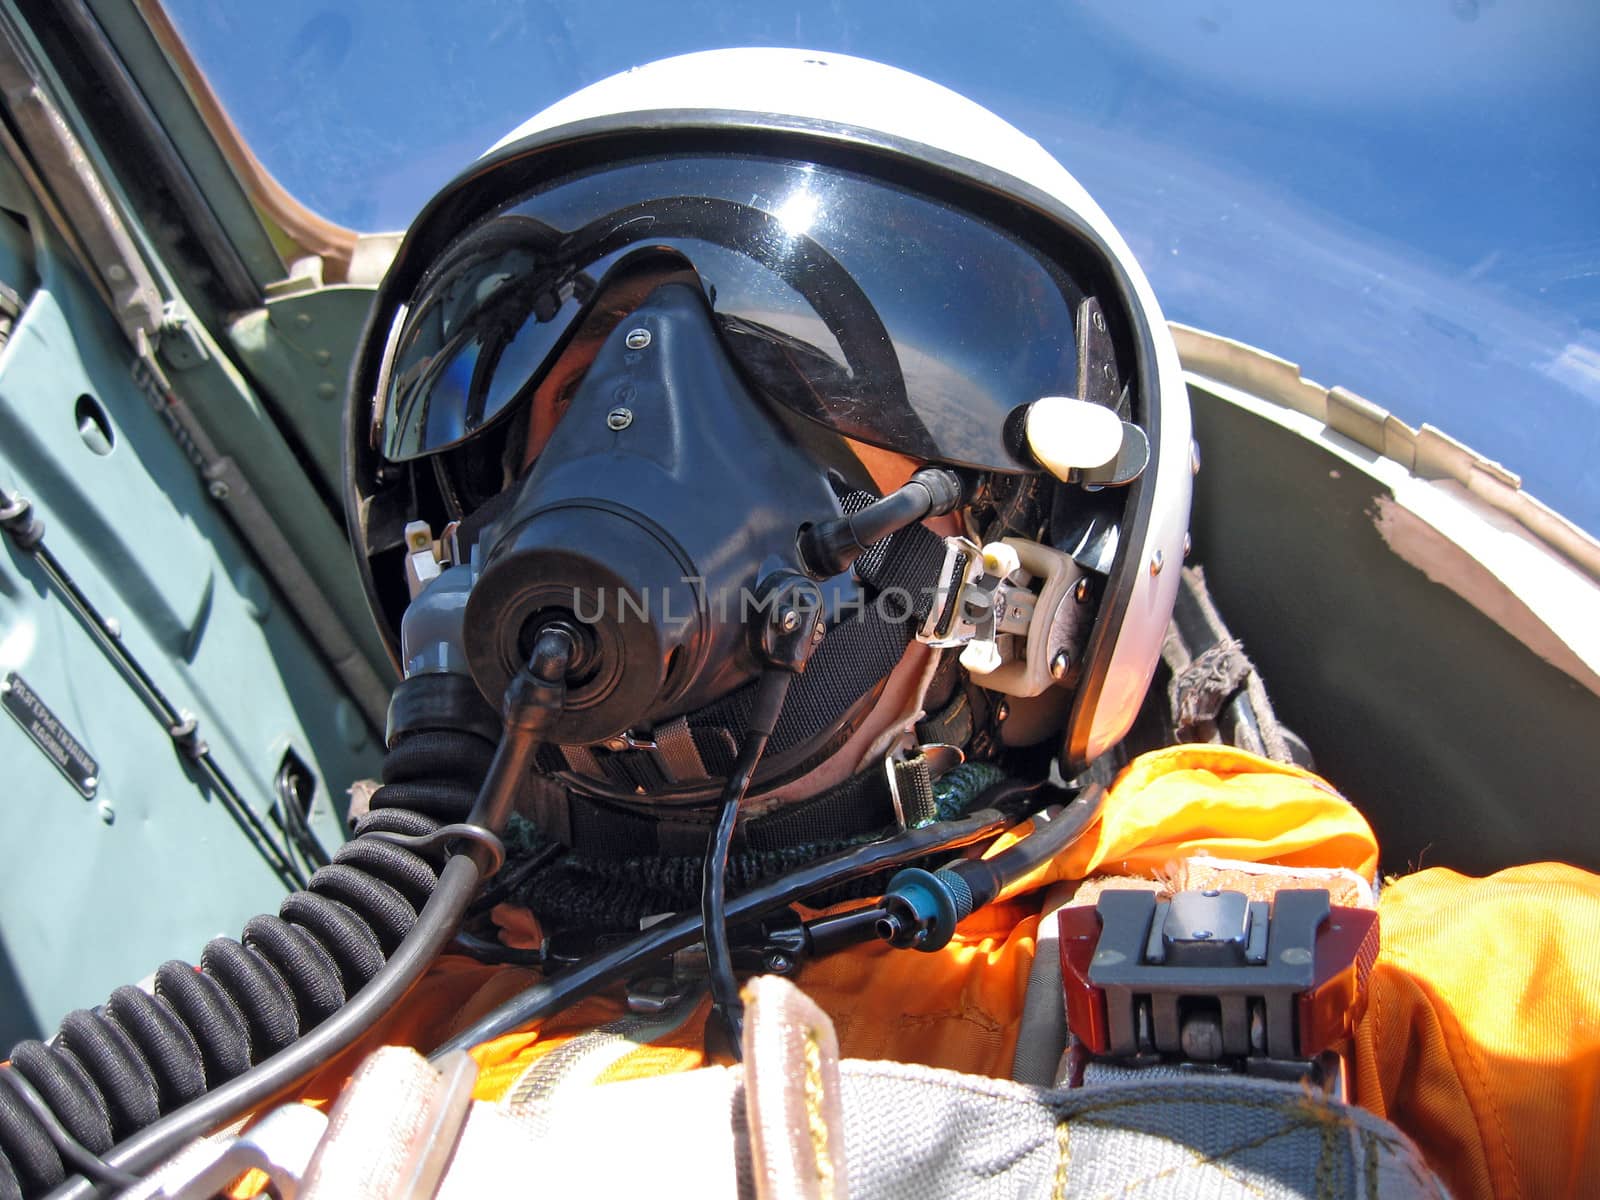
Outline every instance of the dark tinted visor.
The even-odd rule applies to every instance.
[[[729,351],[761,395],[844,435],[924,460],[1006,471],[1025,469],[1003,445],[1005,417],[1020,404],[1075,391],[1076,349],[1072,318],[1085,292],[1059,262],[986,220],[886,182],[816,164],[710,155],[636,161],[565,178],[478,223],[439,257],[396,320],[379,377],[378,449],[391,461],[408,460],[458,444],[526,398],[561,352],[612,268],[646,248],[661,247],[686,257],[701,280]]]

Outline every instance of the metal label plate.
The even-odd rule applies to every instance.
[[[29,686],[14,672],[10,672],[0,683],[0,702],[40,749],[86,799],[95,795],[99,778],[98,763],[78,739],[64,727],[60,721]]]

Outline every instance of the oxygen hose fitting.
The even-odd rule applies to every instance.
[[[857,512],[802,527],[798,540],[800,557],[808,574],[815,580],[826,580],[848,569],[862,553],[881,540],[927,517],[944,515],[961,506],[965,490],[960,476],[950,469],[927,466],[915,472],[907,483]]]
[[[957,925],[971,913],[993,901],[1010,879],[999,860],[967,859],[932,872],[910,867],[892,876],[881,902],[883,912],[874,929],[880,939],[897,948],[910,948],[933,953],[948,943]]]
[[[1047,822],[1036,815],[1034,832],[991,859],[963,859],[933,872],[911,867],[894,874],[877,908],[873,931],[879,939],[897,948],[933,952],[947,945],[960,921],[995,899],[1002,890],[1061,853],[1087,830],[1100,813],[1106,792],[1094,784]]]

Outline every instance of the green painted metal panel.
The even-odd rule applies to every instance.
[[[275,297],[262,309],[241,316],[228,328],[228,341],[254,379],[278,400],[279,413],[297,430],[311,457],[323,487],[336,494],[341,489],[342,456],[341,427],[344,392],[349,369],[375,290],[369,286],[331,285]]]
[[[26,305],[0,356],[0,486],[30,497],[47,526],[47,544],[96,606],[119,622],[121,641],[174,702],[193,713],[218,762],[273,832],[274,778],[291,748],[316,776],[310,823],[329,853],[341,842],[347,783],[373,772],[378,752],[373,733],[248,553],[134,380],[128,343],[85,280],[62,254],[10,170],[1,170],[0,280],[20,293]],[[116,985],[141,979],[168,957],[195,958],[211,935],[236,935],[248,916],[275,909],[285,890],[263,856],[216,796],[207,792],[155,717],[54,591],[35,563],[5,540],[0,557],[0,678],[14,672],[100,765],[95,795],[86,800],[17,721],[0,717],[0,837],[10,853],[0,880],[0,1041],[48,1030],[71,1008],[99,1003]],[[239,424],[236,451],[248,463],[250,421]],[[323,556],[325,570],[349,569],[342,549]]]

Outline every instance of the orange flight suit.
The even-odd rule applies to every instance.
[[[1562,864],[1539,864],[1473,879],[1439,868],[1383,883],[1379,899],[1382,949],[1370,979],[1367,1008],[1355,1039],[1354,1099],[1404,1129],[1457,1198],[1600,1195],[1600,877]],[[1010,1072],[1044,889],[1051,883],[1109,874],[1151,877],[1191,854],[1300,867],[1343,867],[1371,879],[1378,863],[1377,841],[1357,809],[1312,773],[1217,746],[1179,746],[1143,755],[1118,777],[1098,822],[1064,853],[968,919],[948,946],[934,954],[897,951],[876,942],[807,963],[795,981],[832,1017],[844,1057],[890,1059],[1000,1077]],[[529,972],[445,958],[364,1049],[387,1040],[429,1049],[528,985]],[[620,995],[599,995],[529,1031],[506,1035],[477,1049],[479,1099],[499,1099],[528,1065],[573,1036],[625,1014]],[[600,1082],[692,1068],[704,1062],[705,1006],[677,1035],[626,1056]],[[347,1056],[314,1081],[312,1096],[331,1096],[356,1058]]]

